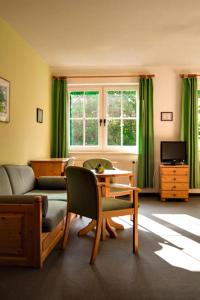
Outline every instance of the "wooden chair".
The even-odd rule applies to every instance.
[[[133,194],[133,190],[128,188],[131,186],[133,186],[133,179],[129,186],[120,184],[115,182],[111,179],[110,186],[110,192],[109,196],[111,197],[128,196],[128,197],[131,203],[132,202]],[[95,169],[95,167],[99,164],[101,164],[104,168],[105,169],[113,170],[116,169],[113,165],[111,161],[107,159],[103,158],[92,158],[94,159],[89,159],[85,161],[84,160],[83,167],[92,170],[90,169]]]
[[[130,188],[133,192],[133,202],[126,201],[121,199],[107,198],[103,198],[101,195],[101,191],[103,183],[98,183],[95,176],[92,171],[81,167],[71,166],[66,169],[67,183],[68,206],[67,207],[67,218],[62,247],[65,248],[67,241],[68,237],[71,218],[76,214],[84,216],[96,221],[96,231],[90,260],[90,264],[94,263],[98,250],[100,238],[102,227],[106,219],[112,217],[126,215],[133,215],[133,252],[136,253],[138,252],[138,193],[139,189],[134,187]]]

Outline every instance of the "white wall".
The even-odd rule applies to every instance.
[[[155,188],[152,190],[157,192],[159,189],[159,175],[158,168],[160,161],[160,140],[176,140],[180,138],[180,111],[181,103],[180,99],[181,91],[181,82],[179,74],[182,73],[196,73],[200,72],[200,68],[189,66],[191,67],[183,66],[185,67],[177,66],[152,66],[138,69],[134,68],[120,69],[115,69],[107,71],[105,70],[84,69],[80,70],[73,70],[58,69],[52,71],[56,75],[101,75],[111,75],[118,74],[116,75],[133,74],[155,74],[154,83],[154,121],[155,143]],[[128,161],[130,162],[138,158],[134,155],[116,154],[101,153],[101,156],[106,157],[118,162]],[[72,153],[76,158],[79,163],[88,158],[93,157],[97,157],[98,153],[93,154],[79,153]],[[161,121],[161,112],[165,111],[173,112],[173,121]]]

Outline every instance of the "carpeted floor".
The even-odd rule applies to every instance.
[[[123,231],[118,231],[118,239],[108,239],[101,243],[95,266],[91,267],[89,263],[90,254],[92,249],[92,232],[88,237],[78,238],[76,232],[89,221],[85,218],[76,220],[71,227],[70,236],[67,248],[63,252],[57,247],[47,259],[42,269],[0,267],[0,300],[30,300],[35,299],[40,300],[85,299],[90,300],[107,299],[162,300],[169,299],[173,300],[180,299],[192,300],[200,298],[200,197],[193,197],[187,203],[180,201],[168,201],[163,203],[154,197],[140,197],[139,220],[140,227],[139,232],[139,256],[131,254],[132,244],[130,223],[128,217],[120,220],[127,228]]]

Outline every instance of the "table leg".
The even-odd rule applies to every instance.
[[[123,225],[118,223],[114,221],[112,220],[114,219],[109,218],[109,222],[110,226],[111,226],[115,228],[120,230],[124,230],[124,226]]]
[[[78,236],[83,236],[87,234],[89,232],[93,230],[96,226],[96,220],[92,220],[89,224],[78,232]]]
[[[106,221],[103,217],[101,227],[101,240],[105,240],[106,238]]]
[[[110,238],[116,238],[117,236],[117,235],[116,231],[112,228],[110,223],[112,222],[112,219],[108,219],[107,217],[106,222],[106,229],[108,232],[110,236]]]

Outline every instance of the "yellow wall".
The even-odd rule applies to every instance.
[[[0,163],[12,163],[21,164],[26,163],[31,159],[48,157],[50,152],[50,74],[49,67],[17,33],[13,31],[11,27],[0,18],[0,35],[1,39],[0,56],[0,76],[10,81],[10,122],[6,123],[0,122]],[[44,123],[36,123],[36,107],[43,108]]]

